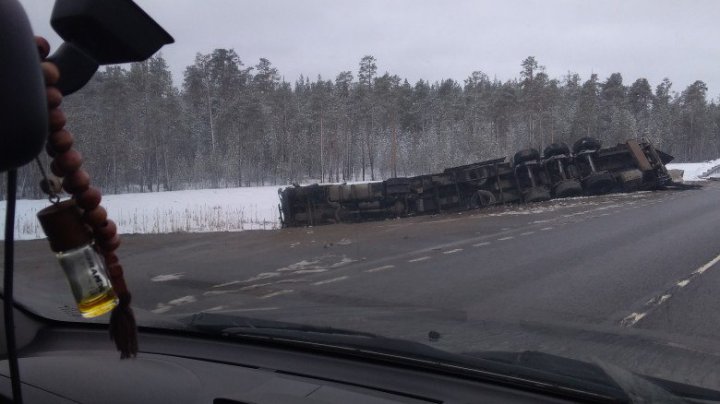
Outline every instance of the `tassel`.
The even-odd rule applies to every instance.
[[[109,330],[111,340],[113,340],[117,349],[121,354],[121,359],[134,358],[137,354],[138,350],[137,329],[134,314],[130,305],[131,297],[130,293],[125,293],[118,296],[119,300],[119,304],[115,307],[111,313]]]
[[[131,296],[124,279],[122,266],[118,263],[117,256],[111,252],[104,255],[108,266],[108,272],[112,286],[117,295],[119,302],[111,313],[109,330],[111,340],[113,340],[118,350],[121,354],[121,359],[131,358],[137,356],[138,348],[137,328],[134,314],[130,306],[131,302]]]

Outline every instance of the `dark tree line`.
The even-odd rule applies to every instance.
[[[584,82],[575,72],[560,78],[551,78],[532,56],[522,61],[518,79],[500,82],[477,70],[461,83],[451,79],[432,83],[422,80],[412,84],[396,75],[379,74],[375,57],[363,56],[357,72],[342,71],[333,79],[300,77],[293,83],[285,81],[267,58],[253,66],[245,66],[233,49],[217,49],[208,55],[198,54],[193,65],[186,67],[182,84],[176,88],[165,60],[160,55],[127,68],[109,67],[99,72],[84,89],[66,99],[63,106],[94,183],[109,193],[170,190],[207,187],[229,187],[313,181],[370,180],[432,172],[451,166],[507,155],[519,149],[534,147],[540,149],[551,142],[570,142],[582,136],[593,136],[609,145],[630,138],[646,138],[684,162],[720,157],[720,106],[708,100],[706,83],[697,81],[678,93],[667,78],[653,88],[645,78],[626,85],[618,72],[603,80],[594,74]],[[20,171],[21,196],[38,197],[38,168],[30,165]]]

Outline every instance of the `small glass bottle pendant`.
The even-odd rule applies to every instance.
[[[99,316],[110,311],[118,304],[118,300],[108,279],[104,261],[97,253],[93,246],[92,235],[88,227],[82,222],[81,213],[72,199],[51,206],[40,211],[38,217],[51,245],[51,249],[56,252],[56,256],[65,274],[72,291],[82,317],[89,318]]]

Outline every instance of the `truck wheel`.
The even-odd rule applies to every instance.
[[[491,175],[490,169],[486,166],[482,166],[475,169],[468,175],[469,179],[475,184],[473,185],[480,187],[485,185],[488,181]]]
[[[478,190],[471,196],[470,206],[472,209],[476,209],[488,206],[497,202],[494,195],[492,192],[483,190]]]
[[[519,151],[514,155],[513,160],[513,165],[516,166],[521,163],[534,160],[538,160],[540,156],[539,157],[539,153],[536,149],[527,149]]]
[[[406,212],[406,206],[404,202],[400,200],[396,200],[391,208],[391,212],[397,217],[405,216]]]
[[[573,146],[573,151],[577,154],[583,152],[589,151],[593,152],[599,150],[601,147],[601,142],[594,138],[588,137],[584,137],[575,142]]]
[[[557,184],[554,189],[554,196],[557,198],[562,198],[578,196],[582,194],[583,190],[582,186],[579,181],[575,180],[565,180]]]
[[[583,181],[583,185],[585,193],[591,195],[596,195],[608,193],[612,191],[615,187],[616,183],[615,179],[612,174],[608,173],[600,173],[598,174],[594,174],[590,176]]]
[[[553,143],[547,146],[544,150],[543,157],[547,158],[559,155],[570,155],[570,150],[567,144],[561,142],[559,143]]]
[[[335,210],[334,214],[336,222],[339,223],[347,222],[349,217],[349,213],[347,209],[342,206],[340,206]]]
[[[546,188],[542,187],[536,187],[532,188],[524,194],[524,200],[526,203],[546,201],[551,199],[550,192]]]

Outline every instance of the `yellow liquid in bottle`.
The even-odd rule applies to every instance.
[[[85,318],[93,318],[104,314],[110,311],[118,304],[118,300],[113,290],[112,289],[108,289],[99,295],[89,297],[80,301],[78,304],[78,308],[81,314]]]
[[[97,317],[110,311],[118,304],[118,300],[106,275],[104,263],[94,250],[91,245],[85,245],[76,249],[56,254],[65,273],[81,314],[85,318]]]

